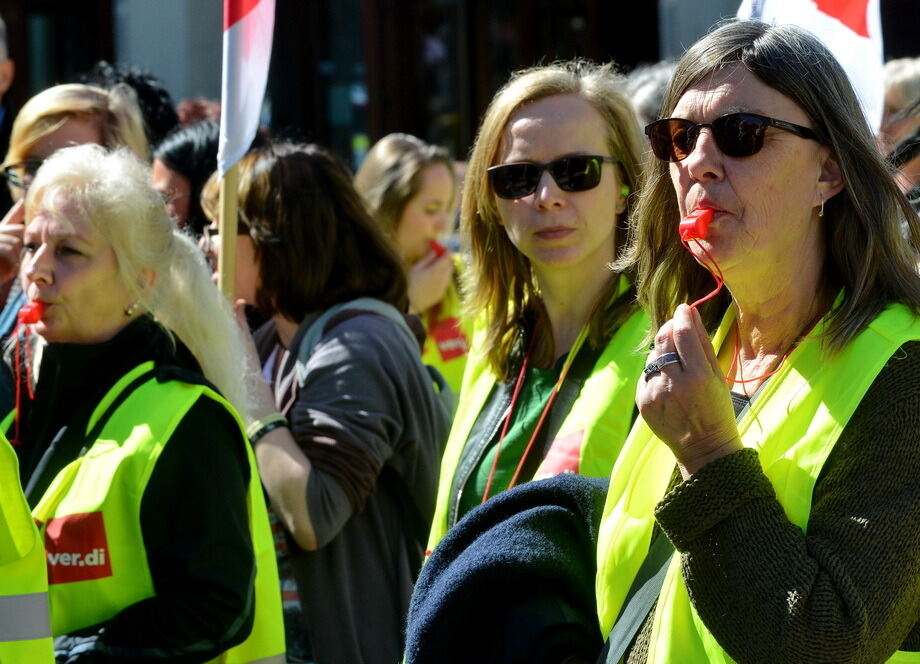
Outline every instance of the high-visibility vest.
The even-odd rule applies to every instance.
[[[54,664],[54,652],[50,623],[46,562],[39,532],[33,520],[21,488],[16,454],[4,436],[0,435],[0,664]]]
[[[64,634],[110,619],[127,607],[155,595],[151,572],[147,561],[139,516],[145,489],[161,452],[186,414],[202,395],[224,405],[240,425],[242,441],[246,439],[242,423],[230,403],[207,386],[174,380],[158,381],[153,362],[146,362],[127,373],[110,390],[95,409],[87,425],[86,435],[93,441],[87,452],[59,471],[33,512],[44,534],[48,563],[53,634]],[[214,660],[230,664],[285,662],[285,651],[281,600],[274,547],[255,459],[249,444],[245,444],[250,474],[247,505],[256,569],[252,599],[255,613],[252,631],[246,640]]]
[[[647,314],[640,310],[632,314],[612,336],[599,358],[553,440],[533,479],[540,479],[567,472],[596,477],[607,477],[631,427],[635,403],[635,386],[647,356],[639,348],[649,326]],[[485,359],[485,350],[482,343],[476,343],[467,365],[460,402],[442,460],[436,506],[427,548],[432,551],[452,524],[449,513],[451,501],[463,487],[455,486],[457,470],[470,433],[497,382]]]
[[[473,326],[471,321],[461,314],[461,300],[456,281],[452,280],[441,302],[434,306],[421,317],[426,331],[426,337],[422,352],[422,363],[435,367],[445,379],[455,394],[459,395],[473,335]],[[458,275],[464,266],[458,255],[455,259],[455,267]]]
[[[824,320],[792,352],[737,423],[743,446],[757,449],[763,471],[770,480],[790,522],[807,532],[813,489],[826,460],[843,429],[881,369],[903,343],[920,338],[920,320],[903,305],[891,305],[841,351],[831,357],[822,351],[819,335],[826,329]],[[650,545],[654,521],[653,510],[667,490],[675,465],[674,455],[640,418],[635,425],[613,470],[598,542],[598,569],[596,587],[600,624],[604,636],[610,631]],[[654,612],[647,663],[694,662],[732,662],[703,623],[690,600],[680,568],[680,555],[675,553],[671,559]],[[724,319],[712,342],[717,350],[732,328],[736,311],[732,308]],[[920,653],[897,652],[888,662],[920,662]]]

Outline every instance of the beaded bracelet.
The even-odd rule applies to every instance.
[[[273,413],[250,424],[247,430],[247,435],[252,445],[274,429],[287,425],[287,421],[284,415],[280,413]]]

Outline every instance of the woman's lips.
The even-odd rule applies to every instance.
[[[551,227],[540,230],[535,233],[537,237],[543,240],[556,240],[564,238],[574,232],[574,228],[558,226],[556,227]]]

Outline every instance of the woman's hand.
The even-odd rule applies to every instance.
[[[408,278],[408,293],[410,305],[410,311],[421,314],[431,307],[443,300],[454,272],[454,265],[452,255],[449,251],[438,257],[434,251],[430,251],[426,256],[417,262],[409,269]]]
[[[636,401],[641,415],[656,435],[672,449],[685,479],[711,461],[738,450],[742,447],[736,424],[731,400],[714,350],[697,311],[682,303],[676,310],[673,318],[662,326],[656,336],[649,363],[667,353],[676,353],[680,362],[666,365],[659,371],[639,379]]]
[[[18,273],[23,245],[24,223],[24,204],[21,200],[13,204],[0,223],[0,282],[6,282]]]
[[[261,480],[268,494],[273,510],[301,548],[308,550],[316,550],[317,542],[306,502],[306,488],[311,472],[312,465],[295,440],[290,429],[286,426],[271,430],[259,440],[254,449]],[[233,302],[238,323],[247,340],[244,362],[250,412],[245,417],[247,426],[260,419],[278,412],[271,389],[262,376],[258,354],[246,323],[244,307],[245,301],[240,299]]]

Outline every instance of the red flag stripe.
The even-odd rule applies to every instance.
[[[822,12],[837,19],[858,35],[866,38],[870,37],[868,28],[867,15],[869,0],[816,0],[817,8]]]
[[[254,9],[259,4],[260,0],[224,0],[224,21],[223,30],[225,31],[230,27],[242,19]]]

